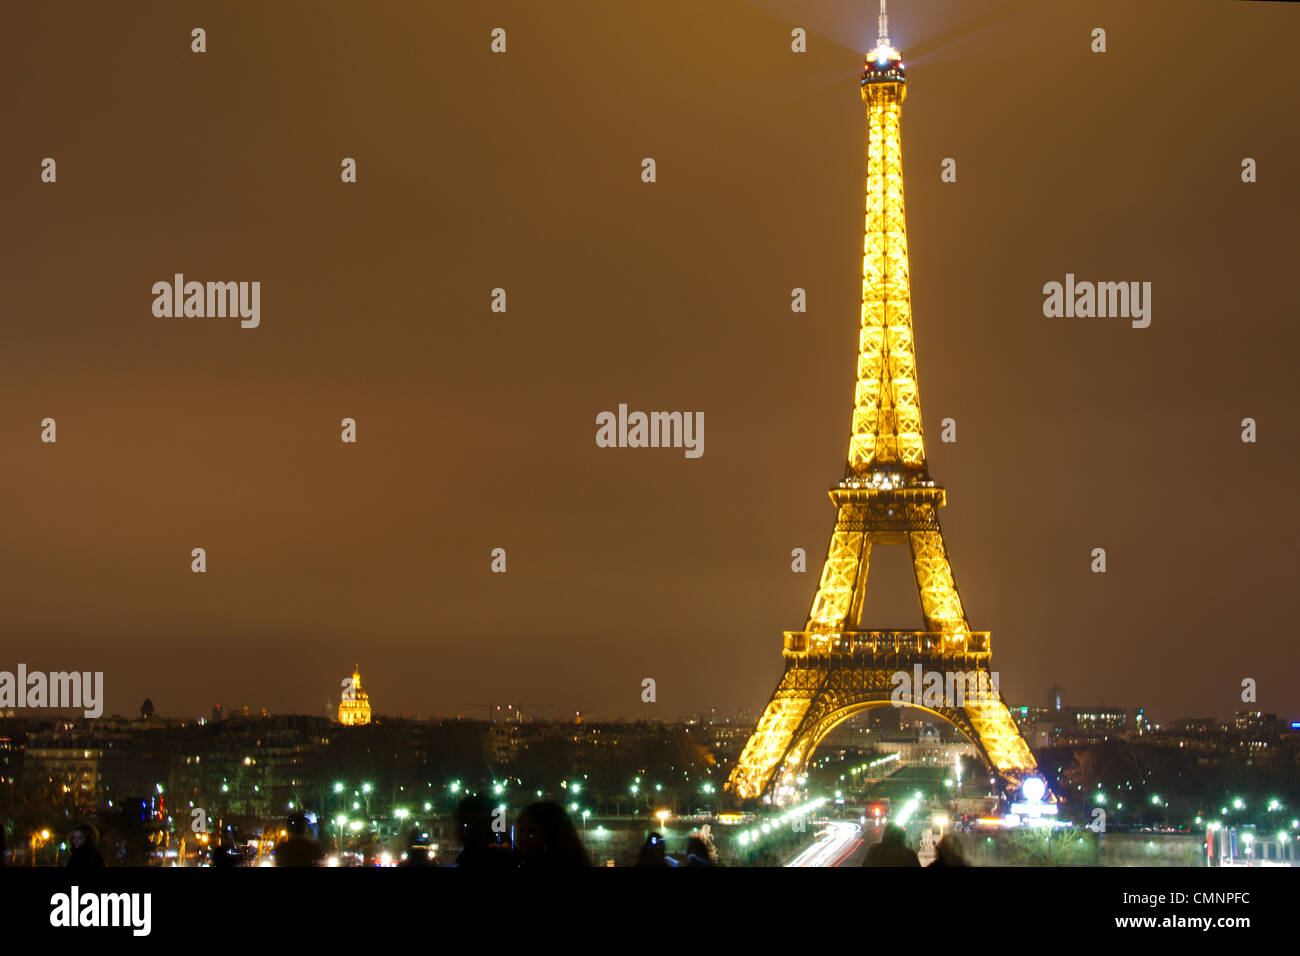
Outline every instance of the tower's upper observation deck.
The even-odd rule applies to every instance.
[[[870,85],[883,82],[906,83],[904,65],[898,52],[892,49],[878,48],[867,55],[861,77],[861,86],[865,88]]]

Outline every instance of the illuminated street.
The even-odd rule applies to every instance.
[[[831,821],[826,823],[812,844],[785,865],[792,867],[834,867],[844,865],[850,861],[858,862],[863,846],[863,836],[862,827],[855,823],[846,821]]]

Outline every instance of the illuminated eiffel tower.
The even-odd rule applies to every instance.
[[[951,674],[987,679],[990,674],[990,633],[971,631],[953,577],[937,513],[946,501],[945,491],[930,479],[923,442],[911,314],[899,117],[907,86],[899,53],[890,47],[883,0],[877,48],[868,55],[860,82],[869,124],[862,307],[854,410],[845,479],[829,492],[838,514],[820,584],[804,630],[784,633],[785,672],[730,777],[728,788],[740,798],[769,796],[783,803],[821,740],[840,721],[872,706],[889,706],[895,673],[939,673],[950,696],[923,695],[917,686],[906,699],[951,722],[971,741],[1005,791],[1015,791],[1036,772],[1036,763],[995,686],[988,694]],[[872,544],[907,544],[910,549],[926,629],[918,631],[858,630]],[[1041,792],[1036,780],[1029,791]]]

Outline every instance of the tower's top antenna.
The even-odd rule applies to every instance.
[[[897,82],[903,79],[902,71],[903,67],[900,55],[890,44],[886,0],[880,0],[880,11],[878,21],[879,32],[877,45],[866,57],[867,61],[863,76],[863,83],[882,81]]]

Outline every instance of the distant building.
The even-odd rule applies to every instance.
[[[1056,706],[1061,700],[1059,688],[1053,687],[1047,707],[1022,706],[1009,708],[1024,738],[1033,747],[1099,743],[1109,740],[1130,740],[1149,734],[1151,727],[1143,708]]]
[[[898,755],[900,766],[951,766],[958,755],[977,760],[979,756],[973,745],[962,735],[948,728],[942,728],[926,721],[921,727],[882,731],[874,745],[881,753]]]
[[[489,763],[496,765],[508,763],[518,758],[522,743],[521,726],[517,723],[493,723],[488,726],[485,744],[486,754]]]
[[[1276,715],[1259,712],[1239,712],[1234,716],[1234,728],[1242,746],[1251,751],[1263,751],[1276,741],[1282,726]]]
[[[369,724],[371,717],[371,707],[367,693],[362,688],[359,668],[354,668],[354,672],[349,685],[345,687],[339,706],[338,719],[341,724],[348,726],[357,726]]]
[[[1254,734],[1274,732],[1280,729],[1280,724],[1275,714],[1267,714],[1257,711],[1253,712],[1237,711],[1234,718],[1234,727],[1238,733]]]
[[[100,778],[100,763],[102,754],[100,750],[69,747],[43,747],[26,749],[24,773],[28,781],[48,793],[68,796],[78,807],[96,807],[101,795]]]

